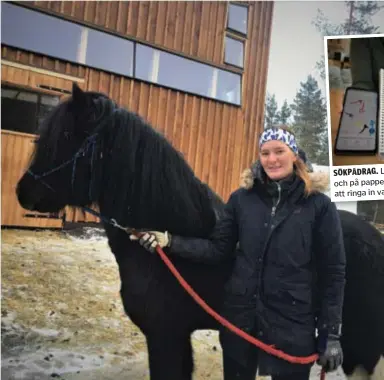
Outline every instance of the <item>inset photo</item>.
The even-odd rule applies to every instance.
[[[330,162],[335,166],[384,164],[384,34],[379,35],[349,36],[325,37],[326,67],[328,118],[329,137],[331,142],[330,151]]]

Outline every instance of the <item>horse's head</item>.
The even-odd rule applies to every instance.
[[[60,103],[44,121],[34,150],[30,166],[19,181],[16,189],[19,202],[23,208],[44,212],[57,212],[67,205],[78,206],[86,205],[91,203],[92,189],[90,188],[94,175],[92,168],[95,160],[100,159],[99,141],[95,136],[100,125],[101,111],[105,113],[105,109],[100,110],[98,103],[104,95],[91,92],[84,92],[74,83],[71,97]],[[113,105],[113,101],[107,104]]]
[[[43,212],[57,212],[67,205],[81,207],[97,203],[104,217],[115,218],[120,224],[143,228],[168,229],[176,233],[193,236],[206,235],[211,231],[215,222],[215,215],[208,192],[183,157],[164,136],[138,115],[124,108],[118,106],[104,94],[82,91],[78,86],[74,85],[71,97],[59,104],[44,122],[35,149],[30,166],[18,183],[17,193],[20,204],[27,209]]]

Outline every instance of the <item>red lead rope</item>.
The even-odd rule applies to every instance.
[[[289,362],[297,364],[309,364],[315,362],[318,358],[318,354],[314,354],[306,357],[298,357],[287,354],[282,351],[277,349],[272,345],[268,345],[248,334],[232,324],[212,309],[191,287],[180,274],[159,245],[156,246],[156,251],[179,282],[181,285],[200,306],[209,314],[220,323],[239,336],[268,353]],[[325,372],[323,368],[320,375],[320,380],[325,380]],[[134,230],[133,234],[139,237],[142,235]]]

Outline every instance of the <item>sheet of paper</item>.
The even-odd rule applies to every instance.
[[[346,93],[346,97],[344,102],[344,106],[341,117],[341,123],[339,128],[339,132],[336,149],[340,150],[359,151],[374,151],[376,146],[377,120],[377,106],[378,94],[374,92],[350,88]]]

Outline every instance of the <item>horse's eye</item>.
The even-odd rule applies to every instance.
[[[37,138],[32,141],[35,145],[36,144],[39,142],[39,138]]]

